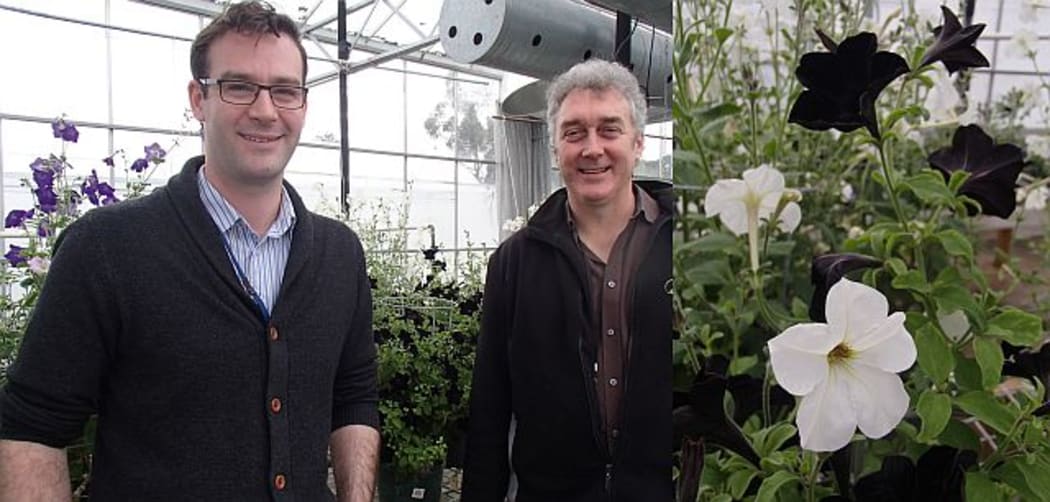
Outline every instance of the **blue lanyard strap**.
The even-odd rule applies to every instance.
[[[270,317],[270,313],[261,297],[252,286],[247,276],[242,269],[238,261],[232,252],[231,247],[225,235],[221,234],[225,250],[233,265],[237,276],[242,286],[255,305],[261,318],[265,324],[269,324]]]

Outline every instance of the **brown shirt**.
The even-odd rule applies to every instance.
[[[605,433],[611,453],[619,434],[621,405],[629,361],[630,334],[629,329],[632,278],[644,258],[646,245],[658,231],[654,223],[659,214],[658,203],[643,190],[634,186],[635,209],[626,227],[617,237],[605,263],[581,241],[577,233],[571,209],[566,202],[569,223],[577,246],[583,253],[590,295],[590,332],[584,335],[595,341],[598,348],[597,361],[594,367],[594,382]]]

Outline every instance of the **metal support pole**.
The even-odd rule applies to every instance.
[[[347,39],[346,0],[338,0],[337,40],[338,46],[338,57],[340,61],[339,82],[340,116],[340,167],[341,189],[340,198],[341,208],[344,215],[349,215],[349,141],[347,72],[345,66],[348,62],[350,51]]]
[[[632,19],[631,15],[623,12],[617,12],[616,21],[616,29],[614,51],[615,60],[626,68],[632,69],[631,60],[631,29]]]

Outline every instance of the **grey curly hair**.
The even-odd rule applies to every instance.
[[[646,101],[640,89],[638,81],[628,69],[617,63],[596,59],[590,59],[574,66],[554,79],[548,88],[547,95],[547,123],[552,145],[555,144],[557,120],[561,105],[568,94],[577,89],[603,90],[614,89],[622,95],[630,106],[632,122],[639,135],[644,130],[646,117]]]

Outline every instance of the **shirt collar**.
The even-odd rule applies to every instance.
[[[239,222],[247,226],[247,222],[243,217],[207,179],[204,174],[204,166],[197,173],[199,195],[207,211],[221,232],[225,234]],[[281,203],[277,217],[268,230],[266,236],[278,238],[284,235],[293,228],[296,220],[295,210],[287,191],[282,185]]]
[[[635,201],[634,210],[631,215],[630,219],[638,218],[639,214],[643,215],[644,220],[651,224],[654,223],[659,213],[659,207],[657,202],[644,190],[638,187],[637,184],[632,184],[632,189]],[[573,213],[567,197],[565,202],[566,216],[569,227],[575,231],[576,226]]]

